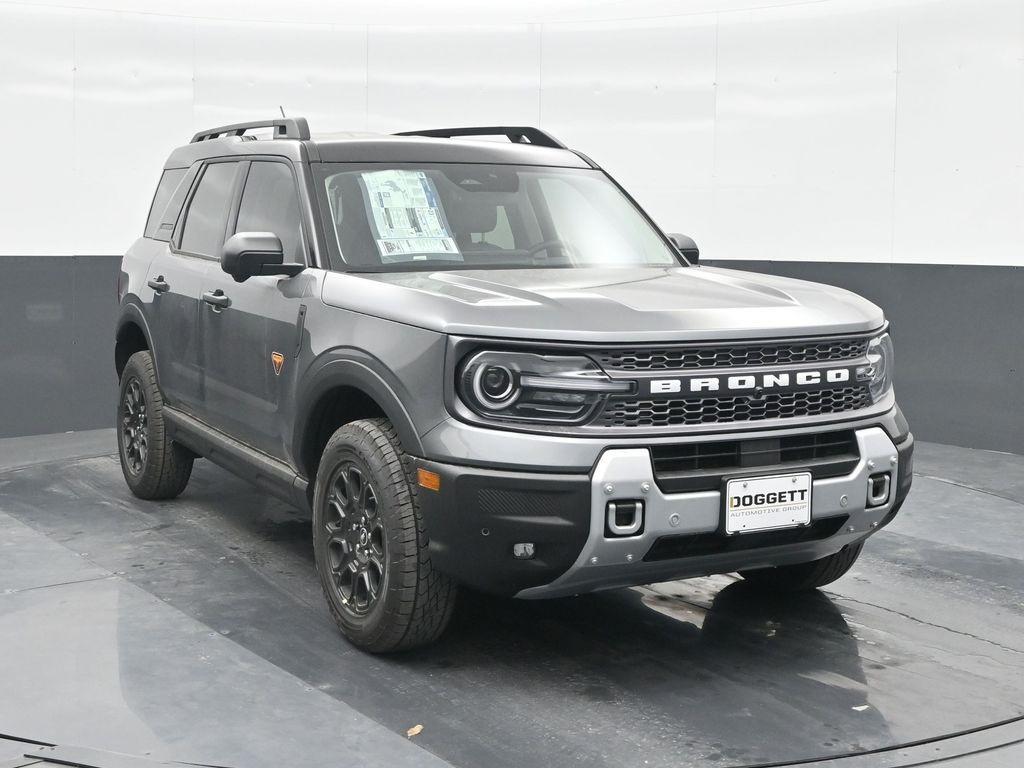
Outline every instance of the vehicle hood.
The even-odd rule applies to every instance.
[[[329,273],[324,279],[323,300],[329,305],[454,335],[565,341],[675,341],[848,333],[873,330],[884,324],[883,312],[870,302],[846,290],[800,280],[712,267],[610,268],[474,270],[403,273]]]

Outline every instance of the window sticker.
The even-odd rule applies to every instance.
[[[377,245],[383,263],[403,262],[412,260],[439,259],[462,261],[462,256],[450,231],[433,182],[423,171],[393,169],[360,173],[365,190]]]

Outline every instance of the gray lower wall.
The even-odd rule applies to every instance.
[[[113,358],[113,338],[117,307],[116,282],[121,257],[103,256],[6,256],[0,258],[0,437],[91,429],[113,425],[117,386]]]
[[[897,355],[897,394],[917,436],[924,440],[1024,454],[1024,271],[1015,267],[902,265],[856,263],[731,261],[718,266],[784,275],[837,285],[858,292],[883,307],[893,326]],[[0,257],[0,437],[88,429],[112,425],[116,393],[112,345],[116,310],[115,295],[119,256],[46,257]]]

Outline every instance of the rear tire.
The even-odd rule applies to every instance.
[[[759,587],[767,590],[783,592],[796,592],[813,590],[833,582],[848,572],[857,560],[864,544],[858,543],[845,547],[837,553],[806,563],[768,568],[740,571],[740,575],[746,580]]]
[[[134,495],[145,500],[171,499],[179,495],[187,486],[195,457],[189,450],[167,438],[163,412],[163,398],[157,385],[155,369],[150,351],[139,351],[130,357],[122,373],[117,413],[117,433],[120,461],[125,480]]]
[[[314,549],[317,571],[332,615],[344,635],[355,645],[370,652],[382,653],[406,650],[434,642],[448,625],[456,599],[457,586],[449,577],[433,569],[427,549],[427,538],[416,500],[416,487],[410,480],[407,460],[391,423],[384,418],[357,420],[338,429],[326,444],[317,473],[313,507]]]

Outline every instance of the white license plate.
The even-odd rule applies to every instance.
[[[812,477],[809,472],[782,475],[731,479],[726,484],[725,513],[725,532],[731,534],[794,527],[810,524],[811,518]]]

